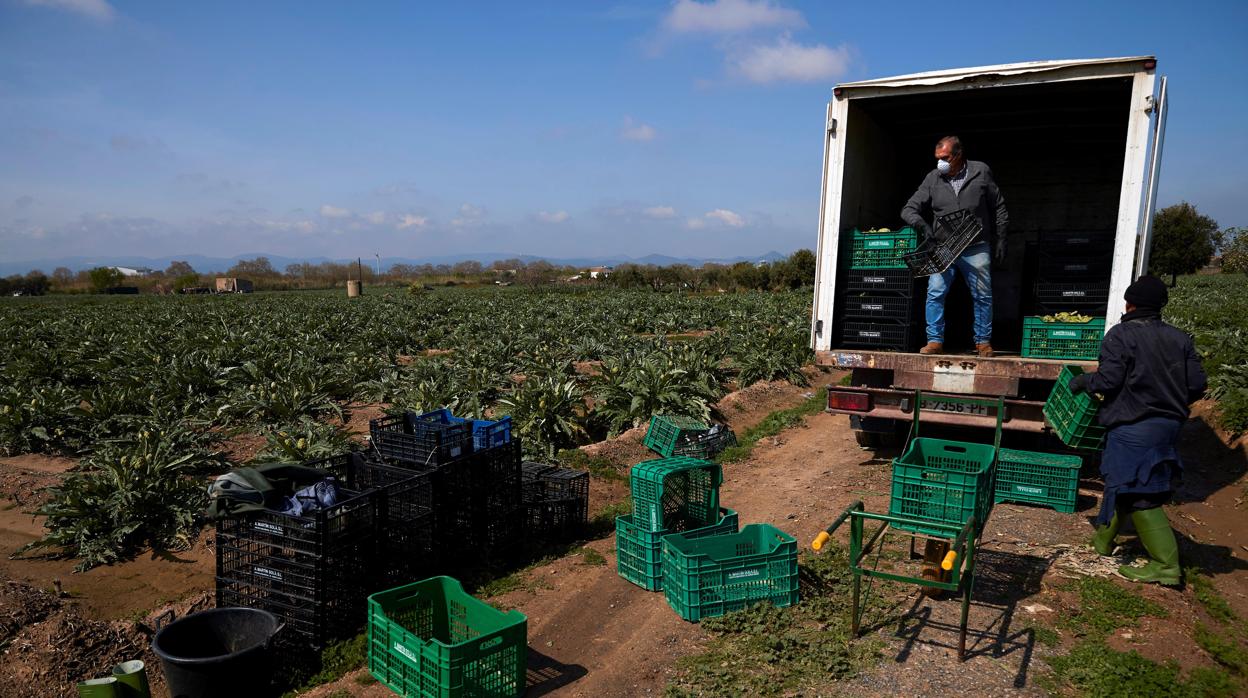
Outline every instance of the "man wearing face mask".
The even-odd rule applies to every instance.
[[[1000,263],[1005,260],[1008,217],[1003,198],[989,167],[983,162],[966,160],[960,140],[955,136],[947,136],[938,142],[935,150],[936,168],[929,173],[902,210],[901,218],[928,239],[944,237],[945,231],[933,231],[923,216],[929,211],[934,219],[965,209],[971,210],[980,221],[983,231],[965,249],[959,258],[945,272],[929,276],[926,306],[927,344],[919,350],[924,354],[939,354],[944,352],[945,302],[955,274],[960,271],[971,292],[974,309],[974,339],[977,353],[982,357],[991,357],[993,353],[991,343],[993,309],[991,271],[992,256]]]

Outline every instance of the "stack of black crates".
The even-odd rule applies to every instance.
[[[533,462],[524,462],[522,466],[522,498],[525,510],[525,529],[546,540],[559,541],[573,538],[584,529],[588,519],[588,502],[589,480],[588,472]]]
[[[432,550],[434,522],[429,475],[380,463],[356,452],[302,464],[333,477],[338,485],[336,504],[298,515],[274,510],[250,511],[216,521],[216,602],[219,607],[232,606],[259,608],[276,614],[286,626],[282,640],[290,651],[321,649],[334,640],[352,635],[362,624],[366,609],[366,590],[386,589],[400,580],[417,579]]]
[[[572,537],[584,530],[588,506],[588,473],[549,466],[525,466],[522,476],[522,450],[519,438],[512,438],[509,420],[465,420],[440,410],[424,414],[410,412],[370,421],[371,449],[301,464],[333,477],[338,490],[336,503],[299,515],[272,510],[242,512],[216,522],[216,605],[260,608],[276,614],[286,627],[281,640],[286,664],[308,665],[329,643],[355,635],[365,622],[368,595],[435,575],[463,573],[513,560],[527,551],[526,541]]]
[[[1109,282],[1113,251],[1113,235],[1108,232],[1040,232],[1027,258],[1034,261],[1034,302],[1033,315],[1050,315],[1062,312],[1077,312],[1095,317],[1103,317],[1106,313],[1109,291]]]
[[[841,345],[847,347],[907,351],[913,349],[915,324],[912,320],[914,283],[910,272],[903,260],[902,254],[914,251],[918,244],[917,235],[913,228],[907,227],[898,231],[882,232],[864,232],[856,229],[852,231],[850,265],[847,275],[846,298],[841,319]]]

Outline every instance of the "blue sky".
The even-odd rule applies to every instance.
[[[1171,82],[1171,105],[1159,204],[1188,200],[1226,226],[1248,224],[1248,3],[1240,2],[883,3],[769,2],[502,2],[498,3],[130,2],[119,0],[0,0],[0,257],[15,260],[74,255],[274,254],[288,256],[426,256],[478,252],[510,252],[560,257],[660,253],[717,257],[815,246],[824,108],[835,82],[944,68],[1040,59],[1155,54]]]

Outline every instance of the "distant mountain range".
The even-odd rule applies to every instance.
[[[0,276],[23,274],[36,269],[50,275],[55,268],[65,267],[75,272],[102,266],[113,266],[162,270],[175,260],[186,261],[199,273],[224,272],[240,260],[267,257],[274,269],[281,271],[291,264],[305,263],[318,264],[331,261],[342,263],[354,262],[354,259],[334,259],[326,257],[296,258],[260,253],[254,253],[225,258],[191,254],[156,257],[126,256],[79,256],[23,261],[0,260]],[[563,258],[490,252],[486,253],[449,255],[416,259],[395,257],[381,257],[381,264],[384,270],[395,264],[453,264],[468,260],[478,261],[485,265],[504,259],[519,259],[527,263],[543,259],[557,266],[587,267],[594,266],[616,266],[627,263],[663,266],[678,264],[697,266],[707,263],[731,264],[742,261],[757,262],[761,261],[772,262],[784,259],[788,256],[773,250],[757,257],[707,258],[681,258],[658,254],[652,254],[637,258],[624,256],[604,257]],[[373,257],[361,261],[367,266],[374,266],[377,260]]]

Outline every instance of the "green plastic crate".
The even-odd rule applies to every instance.
[[[718,491],[723,478],[721,466],[708,461],[686,457],[675,457],[641,462],[632,467],[630,477],[634,521],[652,530],[671,528],[670,520],[691,520],[709,523],[714,521],[719,509]]]
[[[622,578],[652,592],[662,590],[662,538],[675,532],[691,539],[735,533],[739,524],[737,512],[726,508],[720,508],[717,523],[710,525],[702,525],[698,522],[680,522],[676,529],[651,530],[634,524],[633,517],[628,515],[616,517],[616,542],[617,572]],[[687,530],[680,530],[682,526]]]
[[[643,444],[649,449],[666,458],[677,454],[677,448],[680,443],[708,431],[710,426],[701,420],[685,417],[661,415],[654,415],[651,419]]]
[[[871,269],[906,268],[903,258],[903,254],[914,251],[918,243],[917,233],[912,227],[906,227],[896,231],[885,233],[870,233],[854,229],[851,234],[851,269]]]
[[[707,460],[711,459],[726,449],[737,444],[736,434],[725,426],[717,431],[713,429],[703,433],[681,438],[674,449],[673,456],[683,456]]]
[[[527,618],[517,610],[502,612],[465,593],[457,580],[442,575],[369,596],[368,658],[370,674],[400,696],[424,698],[457,698],[461,696],[506,697],[522,695],[526,690]]]
[[[1100,346],[1105,330],[1105,318],[1093,318],[1088,323],[1046,322],[1040,317],[1024,317],[1022,356],[1034,358],[1079,359],[1098,359]]]
[[[1088,393],[1073,394],[1067,386],[1070,379],[1083,373],[1082,369],[1076,366],[1064,366],[1059,375],[1043,408],[1043,414],[1046,421],[1065,444],[1073,448],[1089,450],[1097,450],[1102,447],[1106,429],[1097,423],[1096,416],[1101,404],[1095,397]]]
[[[1006,449],[999,449],[997,457],[995,495],[995,502],[1007,501],[1040,504],[1065,513],[1075,513],[1079,476],[1082,460],[1079,456]]]
[[[695,622],[765,602],[781,607],[796,604],[800,598],[796,539],[768,524],[750,524],[733,534],[695,539],[679,534],[665,536],[662,543],[664,595],[669,605],[684,619]]]
[[[904,454],[893,461],[890,514],[937,523],[961,526],[973,515],[981,529],[993,505],[993,465],[996,449],[991,445],[926,438],[913,438]],[[894,524],[895,528],[933,535],[947,535],[946,529],[918,524]]]

